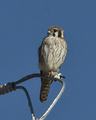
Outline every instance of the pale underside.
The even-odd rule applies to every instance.
[[[43,73],[43,74],[47,75],[50,74],[48,73],[52,71],[54,72],[58,72],[59,70],[59,69],[63,63],[65,59],[67,51],[67,46],[65,40],[61,38],[50,36],[52,37],[46,37],[43,41],[40,47],[39,48],[38,52],[39,54],[39,68]]]

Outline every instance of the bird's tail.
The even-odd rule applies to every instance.
[[[41,85],[40,96],[40,100],[41,102],[45,102],[47,98],[49,92],[50,86],[52,82],[52,80],[45,79],[41,78]]]

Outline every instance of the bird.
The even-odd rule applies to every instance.
[[[67,52],[67,45],[65,40],[64,39],[64,30],[61,28],[57,26],[52,26],[48,29],[47,34],[47,35],[43,40],[39,48],[38,49],[38,58],[39,58],[38,62],[38,66],[40,70],[40,73],[43,75],[53,75],[53,76],[57,74],[58,74],[58,72],[65,59]],[[41,78],[41,85],[40,96],[40,100],[41,102],[45,102],[47,99],[48,94],[49,92],[50,86],[53,80],[49,80],[47,79]]]

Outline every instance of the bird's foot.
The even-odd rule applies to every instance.
[[[57,72],[52,71],[50,72],[49,73],[50,76],[54,76],[58,74]]]

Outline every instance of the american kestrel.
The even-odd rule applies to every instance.
[[[56,26],[51,26],[48,30],[48,36],[44,38],[41,45],[38,50],[39,60],[39,68],[41,72],[41,74],[46,75],[56,75],[58,72],[65,59],[67,51],[67,45],[64,39],[64,32],[60,27]],[[49,80],[41,78],[41,84],[40,99],[41,102],[45,102],[47,98],[49,92],[50,86],[52,82],[52,80]]]

